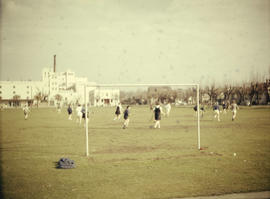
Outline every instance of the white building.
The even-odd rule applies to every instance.
[[[16,105],[20,105],[20,102],[29,103],[33,103],[36,95],[40,93],[44,92],[43,82],[41,81],[0,81],[0,94],[1,104],[5,104],[11,106]]]
[[[64,72],[54,72],[52,68],[44,68],[42,74],[43,72],[42,77],[44,84],[46,95],[48,95],[48,99],[50,103],[50,104],[54,104],[56,96],[60,95],[61,101],[67,104],[73,104],[78,103],[82,104],[84,101],[84,96],[85,88],[84,90],[85,85],[89,85],[90,84],[95,85],[95,83],[89,83],[86,77],[77,77],[75,76],[75,72],[68,70]],[[87,87],[87,92],[95,88],[91,87]]]
[[[113,90],[100,90],[100,89],[96,92],[96,82],[88,82],[87,77],[76,77],[75,72],[68,70],[64,72],[56,72],[56,55],[54,55],[54,64],[53,68],[44,68],[42,71],[42,81],[0,81],[0,103],[12,106],[15,104],[18,105],[23,101],[30,104],[34,103],[35,98],[40,98],[44,100],[48,101],[49,105],[55,105],[60,103],[71,104],[78,104],[76,103],[84,104],[86,99],[88,105],[90,101],[89,97],[89,93],[93,92],[95,97],[98,98],[98,102],[94,105],[105,104],[115,105],[117,101],[119,101],[119,91]],[[103,93],[105,94],[103,97]],[[94,101],[96,102],[96,98]]]
[[[119,89],[96,89],[96,82],[88,82],[87,77],[76,77],[74,72],[68,70],[64,72],[55,72],[55,68],[44,68],[42,71],[42,81],[0,81],[0,95],[1,103],[11,106],[16,102],[17,106],[23,101],[31,104],[35,102],[35,96],[38,95],[42,96],[42,98],[48,101],[49,105],[56,105],[55,102],[63,104],[85,104],[85,96],[87,102],[95,106],[108,106],[106,105],[115,106],[119,101],[119,97],[120,93]],[[90,100],[89,96],[93,96]],[[92,93],[92,95],[88,94]]]
[[[96,89],[91,91],[89,95],[90,101],[90,103],[94,106],[117,106],[120,101],[120,90],[118,89],[109,89],[103,88],[105,89],[97,88]]]

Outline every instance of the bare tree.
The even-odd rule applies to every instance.
[[[205,90],[205,92],[209,95],[210,99],[211,106],[216,100],[218,95],[218,87],[217,89],[214,83],[212,84],[210,85],[212,86],[207,86]]]
[[[225,100],[228,101],[226,100],[231,100],[233,92],[234,92],[235,88],[230,85],[225,85],[223,89],[224,97]]]
[[[241,104],[242,103],[245,101],[245,94],[246,90],[244,84],[243,86],[237,87],[235,89],[235,93],[237,96],[237,104]]]
[[[250,94],[249,92],[250,100],[252,105],[257,105],[259,102],[259,88],[258,83],[253,83],[252,81],[250,88]]]
[[[267,105],[269,100],[269,95],[268,91],[269,83],[267,80],[265,82],[260,84],[259,87],[259,92],[260,98],[259,103],[263,105]]]

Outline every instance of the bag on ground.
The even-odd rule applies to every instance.
[[[72,160],[68,158],[61,158],[58,162],[57,168],[68,169],[75,168],[76,166],[75,167],[75,162]]]

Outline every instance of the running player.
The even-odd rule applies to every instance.
[[[80,104],[79,104],[77,108],[76,109],[77,117],[76,121],[78,124],[78,121],[80,125],[81,124],[82,116],[82,108]]]
[[[89,109],[86,114],[86,108],[84,104],[81,110],[82,115],[82,119],[84,119],[84,122],[86,119],[88,124],[89,121]],[[84,123],[84,128],[85,126],[85,122]]]
[[[120,102],[116,108],[115,115],[116,115],[114,119],[114,120],[118,119],[119,120],[121,116],[122,107]]]
[[[226,111],[227,107],[225,101],[223,101],[222,104],[223,113],[226,114],[228,112]]]
[[[216,102],[213,107],[214,114],[214,118],[217,118],[219,122],[220,120],[220,109],[218,103],[219,102]]]
[[[59,101],[57,104],[57,110],[59,114],[61,111],[61,105]]]
[[[165,116],[168,117],[169,117],[169,116],[171,109],[171,105],[168,101],[168,103],[166,103],[165,107],[164,105],[165,111]]]
[[[130,112],[129,114],[130,110],[130,106],[127,106],[124,112],[124,120],[125,120],[123,125],[123,129],[126,129],[128,127],[129,123],[129,118]]]
[[[29,119],[28,118],[28,115],[30,111],[28,106],[26,103],[23,108],[24,116],[25,120]]]
[[[239,109],[238,105],[237,105],[235,100],[234,99],[231,105],[232,113],[232,121],[234,121],[236,117],[237,111],[237,109]]]
[[[160,128],[161,113],[162,114],[164,114],[162,110],[162,108],[159,103],[157,103],[153,111],[154,111],[154,113],[155,123],[154,128]]]
[[[72,109],[70,104],[67,110],[68,114],[69,115],[68,120],[72,120]]]
[[[205,110],[203,105],[201,106],[200,107],[200,114],[202,118],[204,115]],[[197,116],[197,105],[195,105],[193,109],[194,109],[195,112],[195,116]]]

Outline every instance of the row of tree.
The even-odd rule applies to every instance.
[[[209,101],[212,105],[213,102],[220,101],[218,102],[225,101],[229,101],[236,100],[237,104],[248,105],[246,104],[255,105],[265,105],[269,103],[270,101],[269,95],[270,89],[270,80],[268,79],[264,82],[253,82],[249,84],[243,84],[239,86],[236,86],[226,85],[222,87],[217,87],[213,84],[210,86],[208,86],[200,91],[202,97],[206,95],[210,96],[209,97]]]
[[[270,93],[270,80],[268,79],[264,82],[253,82],[248,84],[244,84],[236,86],[229,85],[225,85],[221,87],[217,87],[215,83],[200,89],[200,102],[203,103],[212,104],[216,102],[222,103],[223,101],[230,102],[235,99],[238,104],[245,105],[267,105],[270,101],[269,95]],[[163,102],[166,101],[172,103],[176,102],[178,100],[188,103],[190,101],[194,103],[196,98],[196,88],[180,89],[173,89],[170,87],[149,87],[147,91],[138,90],[133,92],[120,92],[120,101],[125,104],[150,104],[153,99]]]
[[[237,104],[246,105],[267,105],[270,101],[270,80],[268,79],[263,82],[253,82],[248,84],[244,84],[236,86],[229,85],[225,85],[221,87],[217,87],[215,83],[200,89],[200,103],[206,103],[211,105],[216,102],[222,103],[223,101],[227,102],[228,101],[236,100]],[[131,91],[127,92],[123,91],[120,92],[120,99],[121,103],[126,104],[137,104],[141,105],[150,104],[154,102],[152,101],[157,101],[174,103],[178,100],[187,103],[192,102],[190,103],[194,103],[196,98],[196,88],[180,89],[173,89],[167,86],[162,87],[149,87],[148,90],[143,90]],[[34,97],[37,107],[41,101],[47,101],[47,96],[42,95],[40,91]],[[13,99],[13,105],[19,105],[20,97],[21,96],[15,95]],[[55,99],[58,103],[63,99],[60,94],[55,95]]]

